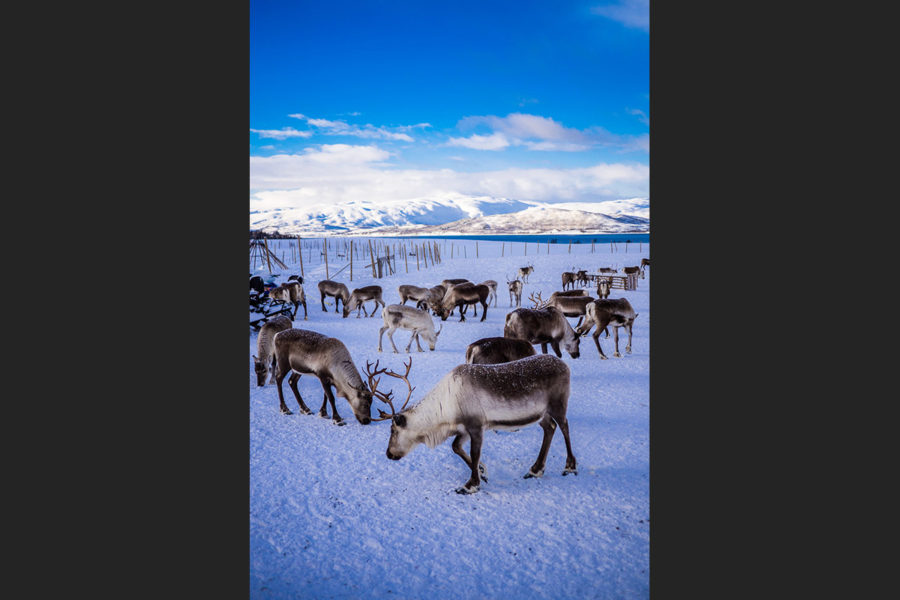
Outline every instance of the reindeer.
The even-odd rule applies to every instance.
[[[605,274],[603,273],[614,274],[618,272],[615,268],[607,267],[602,267],[598,268],[598,273]]]
[[[338,395],[347,399],[357,420],[364,425],[371,423],[370,413],[372,394],[363,382],[345,345],[339,340],[313,331],[298,329],[290,329],[277,333],[274,338],[276,363],[275,381],[278,391],[281,413],[288,415],[292,414],[285,403],[282,388],[283,379],[290,372],[289,384],[303,415],[312,413],[303,401],[297,386],[301,374],[312,374],[318,378],[324,390],[323,402],[318,414],[327,419],[326,403],[330,401],[333,422],[337,425],[346,424],[337,412],[334,394],[331,390],[332,385]]]
[[[326,296],[335,297],[335,314],[338,310],[339,300],[345,307],[350,297],[350,293],[347,287],[342,283],[329,280],[323,280],[318,283],[318,288],[321,295],[322,310],[327,312],[324,302]]]
[[[511,281],[507,279],[508,288],[510,296],[510,307],[514,306],[513,305],[513,297],[515,297],[515,307],[521,307],[521,298],[523,287],[523,283],[518,279]]]
[[[586,306],[595,299],[590,296],[560,296],[553,293],[545,306],[553,306],[562,311],[565,317],[579,317],[578,321],[575,326],[577,328],[582,322],[585,316]]]
[[[522,339],[499,337],[490,337],[480,339],[468,345],[466,352],[466,364],[492,364],[508,362],[536,354],[533,345]]]
[[[589,292],[585,289],[574,289],[576,290],[562,291],[556,291],[551,294],[551,299],[555,296],[569,297],[573,297],[588,296]]]
[[[609,296],[611,289],[611,278],[599,278],[597,285],[597,294],[600,299],[605,299]]]
[[[289,317],[280,315],[267,321],[260,329],[257,340],[257,351],[260,356],[253,355],[255,372],[257,377],[257,384],[260,388],[265,385],[267,377],[271,372],[269,383],[274,382],[275,378],[274,338],[277,333],[291,328],[293,323]]]
[[[578,270],[575,275],[575,279],[578,284],[583,286],[587,286],[588,280],[588,275],[586,270]]]
[[[374,316],[376,310],[378,305],[385,307],[386,305],[382,299],[382,287],[375,285],[354,289],[344,306],[342,315],[345,319],[353,309],[357,309],[357,318],[359,318],[360,308],[366,317]],[[364,302],[372,299],[376,303],[371,314],[367,313],[364,306]]]
[[[416,308],[421,308],[422,305],[426,304],[430,295],[430,290],[427,288],[418,287],[413,285],[401,285],[397,288],[401,300],[400,304],[404,305],[408,299],[416,300]]]
[[[400,304],[392,304],[382,309],[382,316],[384,325],[379,332],[378,352],[382,352],[382,340],[384,332],[387,331],[388,337],[395,353],[398,352],[392,337],[395,330],[400,328],[412,331],[409,343],[405,350],[408,354],[414,338],[419,352],[423,352],[419,339],[420,334],[426,341],[430,350],[434,351],[437,338],[443,327],[435,332],[433,320],[428,312]]]
[[[497,307],[497,296],[496,291],[498,283],[494,280],[485,280],[480,284],[488,286],[490,293],[488,299],[488,303],[490,304],[491,297],[493,298],[494,306]]]
[[[485,430],[516,430],[525,425],[539,423],[545,433],[537,459],[525,475],[525,479],[543,476],[550,445],[557,426],[562,430],[568,455],[562,475],[577,474],[576,459],[572,451],[566,414],[570,388],[570,371],[563,361],[555,357],[540,355],[500,364],[465,364],[456,366],[417,404],[405,411],[413,389],[408,380],[411,360],[404,376],[385,369],[371,371],[367,363],[367,373],[373,394],[391,407],[391,415],[381,412],[378,420],[391,419],[391,432],[386,454],[389,460],[400,460],[422,442],[433,449],[453,435],[452,449],[472,471],[469,480],[455,492],[462,494],[472,494],[479,490],[481,480],[488,481],[486,467],[481,461],[481,449]],[[377,390],[379,380],[373,381],[373,377],[382,373],[404,380],[409,388],[409,396],[399,412],[395,411],[391,396]],[[469,455],[462,447],[466,440],[470,441]]]
[[[623,273],[628,274],[639,274],[641,269],[640,266],[636,266],[632,267],[624,267],[623,269]]]
[[[641,278],[644,279],[645,277],[645,271],[650,265],[650,259],[648,258],[643,258],[642,257],[640,266],[641,270]]]
[[[429,288],[429,297],[426,302],[427,307],[431,310],[433,314],[437,315],[442,301],[448,288],[442,284]]]
[[[488,286],[482,284],[462,283],[454,286],[448,290],[439,308],[438,316],[445,321],[455,307],[460,307],[460,322],[465,321],[465,316],[462,305],[473,305],[480,303],[483,308],[482,322],[486,319],[487,305],[486,299],[490,291]]]
[[[576,274],[572,272],[563,272],[561,277],[562,281],[562,287],[564,291],[570,286],[574,288]]]
[[[557,357],[561,357],[560,344],[575,360],[580,356],[579,347],[580,339],[561,311],[552,305],[537,309],[518,308],[506,315],[503,336],[509,338],[517,338],[525,340],[532,344],[540,344],[543,354],[547,354],[547,344],[550,344]]]
[[[519,268],[518,271],[518,277],[522,279],[524,282],[528,282],[528,278],[530,274],[535,270],[533,264],[529,264],[528,266]]]
[[[444,294],[442,297],[441,302],[443,301],[450,289],[456,285],[463,283],[472,283],[470,280],[462,278],[457,278],[455,279],[446,279],[442,281],[440,285],[445,289]],[[451,310],[450,315],[453,316],[453,310]],[[434,312],[437,314],[437,311]]]
[[[306,302],[305,293],[299,280],[290,280],[282,284],[282,287],[286,287],[289,291],[290,299],[295,308],[292,316],[296,317],[300,305],[302,305],[304,309],[304,320],[308,319],[307,305]]]
[[[621,357],[618,346],[618,327],[625,327],[628,333],[628,342],[625,349],[627,353],[631,353],[632,332],[633,322],[637,316],[627,299],[622,298],[613,300],[606,299],[596,300],[587,306],[585,321],[577,331],[578,336],[585,336],[595,324],[597,326],[593,338],[601,359],[607,359],[599,343],[599,335],[608,325],[612,325],[614,329],[615,350],[614,357]]]

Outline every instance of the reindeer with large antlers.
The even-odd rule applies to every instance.
[[[567,458],[563,475],[577,473],[575,456],[572,451],[566,414],[570,388],[570,371],[563,361],[553,356],[540,355],[500,364],[463,364],[454,368],[417,404],[407,410],[405,408],[413,389],[408,380],[411,358],[404,376],[384,369],[372,371],[367,363],[367,372],[373,394],[391,407],[392,415],[379,411],[381,416],[375,420],[392,420],[390,437],[386,455],[390,460],[400,460],[421,442],[433,449],[453,435],[452,449],[472,471],[469,480],[455,492],[462,494],[478,492],[482,478],[487,483],[487,470],[480,459],[484,431],[489,429],[515,431],[528,424],[539,423],[544,432],[543,441],[536,461],[525,475],[525,479],[543,476],[550,444],[557,426],[561,429],[565,440]],[[377,389],[379,381],[373,378],[381,373],[404,380],[410,392],[399,412],[395,410],[390,393],[385,394]],[[469,455],[462,447],[466,440],[470,441]]]

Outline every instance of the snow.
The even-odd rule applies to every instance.
[[[398,462],[386,458],[390,421],[359,425],[346,399],[337,396],[338,411],[348,424],[340,427],[316,415],[324,394],[316,377],[301,376],[298,389],[314,414],[301,415],[288,384],[283,385],[285,400],[294,415],[281,415],[275,384],[257,387],[251,355],[256,353],[256,332],[251,329],[248,356],[250,450],[250,598],[645,598],[649,596],[649,296],[651,269],[635,291],[612,290],[610,298],[627,298],[637,313],[631,355],[624,352],[628,334],[619,329],[621,358],[614,358],[613,336],[598,338],[609,360],[600,360],[591,336],[582,339],[579,360],[562,353],[572,377],[567,419],[579,474],[562,476],[566,455],[562,432],[553,435],[543,478],[523,479],[541,447],[542,429],[532,424],[514,432],[485,432],[482,456],[489,478],[474,495],[454,493],[469,478],[469,469],[450,449],[450,439],[433,450],[421,444]],[[360,257],[354,263],[354,281],[349,282],[349,268],[333,275],[345,262],[329,264],[331,276],[351,288],[381,284],[386,304],[398,302],[398,284],[432,287],[445,278],[464,277],[476,282],[498,280],[498,306],[490,306],[484,323],[469,310],[463,323],[457,313],[445,322],[434,351],[403,353],[410,333],[399,329],[394,336],[400,352],[377,352],[380,311],[372,318],[341,317],[330,298],[323,313],[315,284],[326,276],[317,251],[303,253],[309,319],[304,321],[302,306],[293,325],[341,339],[361,373],[368,361],[404,373],[403,362],[412,356],[411,383],[416,386],[409,404],[414,405],[453,367],[464,362],[466,345],[479,338],[502,335],[505,316],[511,310],[505,281],[530,262],[535,268],[523,290],[522,307],[531,307],[529,295],[540,291],[544,299],[561,288],[560,273],[574,269],[633,266],[649,255],[649,244],[597,245],[592,253],[590,244],[557,245],[527,244],[491,242],[475,241],[440,240],[444,262],[417,270],[412,256],[408,275],[399,252],[396,274],[375,280]],[[286,249],[291,270],[278,274],[279,283],[300,272],[299,263],[291,264],[290,240],[269,241],[274,252]],[[400,380],[381,378],[403,400],[408,390]],[[389,407],[375,399],[371,414]],[[455,255],[464,245],[466,258]]]

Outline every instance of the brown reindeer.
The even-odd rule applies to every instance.
[[[535,355],[536,352],[532,344],[524,340],[516,338],[494,337],[486,337],[478,340],[468,345],[466,352],[466,364],[494,364],[508,362]]]
[[[574,287],[576,274],[573,272],[563,272],[561,277],[563,290],[565,290],[569,287]]]
[[[261,387],[265,385],[267,377],[271,372],[269,383],[275,381],[275,369],[274,338],[277,333],[292,328],[293,322],[288,316],[280,315],[267,321],[260,329],[257,340],[257,352],[259,356],[253,355],[255,372],[257,377],[257,384]]]
[[[335,301],[335,313],[338,312],[339,303],[346,305],[350,297],[350,293],[346,285],[332,280],[323,280],[318,283],[318,288],[321,295],[322,310],[327,312],[324,302],[325,296],[334,297]]]
[[[585,316],[586,306],[595,299],[590,296],[560,296],[553,293],[550,298],[547,305],[556,307],[567,317],[579,317],[578,321],[575,326],[577,328],[582,322]]]
[[[535,309],[519,308],[506,314],[503,337],[523,339],[533,344],[540,344],[543,354],[547,353],[548,342],[557,356],[561,358],[560,344],[572,357],[577,359],[580,355],[579,348],[579,337],[560,310],[552,306],[547,306],[543,308]]]
[[[607,267],[601,267],[599,268],[598,269],[598,273],[605,274],[603,273],[610,274],[614,274],[618,272],[615,268]]]
[[[641,270],[641,278],[644,279],[645,277],[645,271],[650,265],[650,259],[648,258],[643,258],[642,257],[640,266]]]
[[[489,290],[488,286],[482,284],[462,283],[454,286],[448,290],[440,306],[438,315],[444,322],[455,307],[460,307],[460,322],[465,321],[465,315],[462,308],[463,305],[473,305],[480,303],[483,308],[483,315],[480,321],[485,321],[488,306],[486,300],[489,294]]]
[[[515,297],[515,307],[521,307],[521,299],[523,287],[523,282],[517,279],[512,281],[507,280],[508,288],[510,296],[510,307],[514,306],[513,305],[513,300]]]
[[[605,299],[609,296],[611,289],[611,280],[608,278],[599,278],[597,285],[597,294],[600,299]]]
[[[296,317],[300,305],[302,305],[304,309],[304,320],[308,319],[307,305],[306,302],[305,293],[299,280],[290,280],[282,284],[282,287],[286,287],[289,291],[290,301],[294,306],[294,312],[292,316]]]
[[[618,345],[618,327],[624,327],[628,333],[628,342],[625,349],[626,353],[631,353],[632,332],[633,322],[637,316],[627,299],[622,298],[618,299],[611,299],[596,300],[587,306],[585,321],[577,331],[578,336],[585,336],[595,324],[597,328],[593,334],[593,338],[601,359],[607,359],[599,343],[599,334],[608,326],[613,326],[614,330],[615,350],[613,357],[621,357]]]
[[[553,356],[540,355],[500,364],[465,364],[456,366],[415,406],[395,412],[390,395],[376,390],[378,382],[371,377],[386,371],[367,372],[374,395],[391,406],[391,415],[380,413],[393,421],[386,455],[389,460],[400,460],[421,442],[433,449],[453,435],[452,449],[472,471],[466,484],[456,490],[459,494],[472,494],[479,490],[481,480],[488,481],[486,468],[480,459],[485,430],[517,430],[528,424],[539,423],[544,433],[538,457],[523,478],[543,477],[550,445],[556,428],[560,428],[564,437],[567,456],[563,475],[577,474],[576,458],[573,454],[566,415],[570,388],[570,371],[563,361]],[[409,366],[405,376],[390,372],[386,374],[405,380],[411,395],[413,389],[408,382]],[[463,444],[470,439],[469,454],[464,451]]]
[[[579,285],[586,286],[588,282],[588,275],[586,270],[578,270],[575,275],[575,280]]]
[[[345,303],[342,316],[346,318],[353,309],[357,309],[357,318],[361,317],[359,316],[360,308],[366,317],[374,316],[379,304],[384,308],[386,305],[382,298],[382,287],[374,285],[358,288],[353,290],[348,301]],[[372,300],[376,303],[371,315],[365,310],[364,302]]]
[[[406,301],[409,299],[416,301],[416,308],[421,308],[423,304],[426,304],[430,295],[430,291],[428,288],[424,288],[412,285],[401,285],[397,288],[401,300],[400,304],[405,305]]]
[[[285,403],[281,384],[287,374],[292,373],[288,382],[303,415],[312,413],[303,401],[297,386],[301,374],[312,374],[318,378],[324,390],[324,399],[318,415],[327,419],[326,403],[330,401],[333,422],[338,425],[345,425],[337,410],[334,394],[331,390],[332,385],[338,395],[347,399],[358,421],[364,425],[371,423],[370,409],[373,396],[362,380],[345,345],[339,340],[313,331],[298,329],[289,329],[275,334],[276,380],[281,412],[287,415],[292,414]]]

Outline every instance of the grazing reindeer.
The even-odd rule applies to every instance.
[[[360,318],[359,313],[361,309],[366,317],[374,316],[376,310],[378,305],[385,307],[386,305],[382,299],[382,287],[375,285],[355,289],[350,295],[349,300],[345,303],[342,316],[346,318],[353,309],[357,309],[357,318]],[[374,300],[375,306],[371,314],[367,313],[363,303],[369,300]]]
[[[551,294],[551,300],[554,296],[573,297],[588,296],[589,294],[586,289],[574,289],[576,290],[562,291],[556,291]]]
[[[642,258],[640,266],[641,270],[641,278],[644,279],[645,277],[645,271],[650,265],[650,259],[646,258]]]
[[[618,327],[625,327],[628,333],[628,342],[625,349],[627,353],[631,353],[632,331],[633,323],[637,315],[626,298],[596,300],[587,306],[585,321],[577,331],[579,336],[586,335],[595,324],[597,326],[593,338],[598,350],[601,359],[607,359],[599,343],[599,334],[609,325],[613,326],[614,330],[615,350],[614,357],[621,357],[618,346]]]
[[[463,283],[472,283],[470,280],[462,278],[458,278],[454,279],[446,279],[442,281],[440,285],[443,286],[445,291],[441,301],[445,298],[450,289],[456,285]],[[451,310],[450,315],[452,316],[454,310]]]
[[[537,354],[533,345],[524,340],[516,338],[494,337],[480,339],[468,345],[466,352],[466,364],[492,364],[509,362]]]
[[[463,309],[463,305],[473,305],[480,303],[483,308],[483,315],[480,321],[485,321],[488,306],[486,300],[489,294],[489,290],[488,286],[481,284],[476,285],[470,282],[458,284],[448,290],[440,306],[438,314],[442,321],[446,321],[447,317],[451,314],[454,308],[460,307],[460,322],[465,321],[465,315]]]
[[[297,383],[302,374],[312,374],[318,378],[324,390],[324,398],[318,415],[327,419],[326,402],[330,402],[333,422],[338,425],[345,425],[336,408],[334,394],[331,390],[332,385],[338,395],[347,399],[358,421],[364,425],[371,423],[370,413],[372,394],[363,382],[345,345],[339,340],[313,331],[298,329],[288,329],[275,335],[276,379],[281,412],[287,415],[292,414],[285,403],[282,388],[283,379],[290,372],[289,384],[303,414],[312,414],[300,396]]]
[[[424,288],[412,285],[400,285],[398,288],[398,292],[401,300],[400,304],[404,305],[408,299],[416,300],[416,308],[421,308],[421,305],[425,304],[429,298],[430,292],[429,288]]]
[[[292,320],[284,315],[280,315],[267,321],[260,329],[257,341],[257,351],[260,356],[253,355],[255,372],[257,376],[257,383],[259,387],[265,386],[267,375],[271,374],[268,383],[275,382],[275,367],[274,338],[276,334],[292,327]]]
[[[588,282],[588,276],[586,270],[578,270],[575,275],[575,280],[579,285],[586,286]]]
[[[442,284],[429,288],[429,297],[426,302],[427,306],[432,312],[433,314],[437,315],[442,301],[448,288]]]
[[[574,287],[575,279],[576,275],[572,272],[563,272],[561,276],[563,290],[565,290],[569,287]]]
[[[575,326],[577,328],[582,322],[586,313],[586,306],[595,300],[590,296],[559,296],[553,293],[548,301],[547,306],[553,306],[562,311],[565,317],[579,317],[578,321]]]
[[[329,280],[323,280],[318,283],[318,288],[321,295],[322,310],[327,312],[324,302],[326,296],[335,297],[335,313],[337,313],[339,303],[346,305],[350,297],[350,293],[347,287],[342,283]]]
[[[525,425],[539,423],[544,433],[538,457],[523,478],[543,477],[550,445],[557,426],[561,429],[565,441],[567,456],[563,475],[577,472],[576,459],[572,451],[566,414],[570,388],[570,371],[563,361],[555,357],[541,355],[501,364],[465,364],[456,366],[418,403],[407,410],[395,411],[390,396],[377,390],[377,381],[373,382],[372,376],[386,371],[367,372],[374,395],[391,406],[391,415],[381,413],[392,420],[390,437],[386,453],[388,460],[400,460],[421,442],[433,449],[453,435],[452,449],[472,471],[469,480],[455,492],[462,494],[471,494],[479,491],[481,479],[487,482],[487,469],[481,461],[481,449],[485,430],[516,430]],[[406,375],[386,372],[391,376],[405,380],[412,394],[408,380],[409,366]],[[462,447],[466,440],[470,441],[469,455]]]
[[[535,270],[533,264],[529,264],[528,266],[519,268],[518,271],[518,277],[522,279],[524,282],[528,282],[528,278],[530,274]]]
[[[636,266],[632,267],[624,267],[623,269],[623,273],[628,274],[639,274],[641,269],[640,266]]]
[[[561,358],[560,343],[572,357],[577,359],[580,355],[579,348],[580,339],[561,311],[552,306],[536,309],[518,308],[506,315],[503,337],[523,339],[533,344],[540,344],[543,354],[547,354],[547,344],[549,343],[557,356]]]
[[[493,298],[494,306],[497,307],[497,296],[496,291],[498,283],[494,280],[485,280],[480,284],[488,286],[490,293],[488,299],[489,305],[492,297]]]
[[[510,295],[510,307],[514,306],[513,305],[513,297],[515,297],[515,307],[521,307],[521,299],[523,287],[523,283],[518,279],[511,281],[507,280],[509,293]]]
[[[308,319],[307,305],[306,302],[305,293],[301,284],[298,280],[290,280],[281,285],[289,289],[291,303],[296,307],[292,316],[296,317],[300,305],[302,305],[304,309],[304,320]]]
[[[382,352],[382,340],[384,332],[387,331],[388,336],[395,353],[398,352],[392,337],[395,330],[400,328],[412,331],[409,343],[405,350],[408,354],[414,338],[419,352],[423,351],[419,341],[419,336],[423,337],[428,344],[430,350],[434,351],[437,338],[442,328],[435,332],[434,325],[431,316],[428,312],[404,305],[392,304],[382,310],[384,325],[379,332],[378,352]]]

